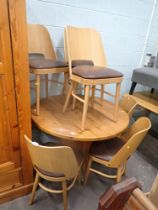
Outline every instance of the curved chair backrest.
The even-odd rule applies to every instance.
[[[44,54],[46,58],[56,60],[56,56],[52,42],[48,31],[43,25],[35,24],[28,24],[28,37],[29,53],[40,53]]]
[[[67,43],[67,32],[65,31],[67,31],[65,27],[64,32],[64,54],[65,62],[66,62],[70,61],[68,59],[68,53],[67,50],[68,52]]]
[[[74,60],[92,60],[96,66],[107,66],[107,62],[105,57],[104,50],[102,44],[100,35],[95,29],[87,28],[80,28],[71,26],[67,26],[65,30],[64,36],[65,44],[65,56],[69,62],[69,66],[71,66],[71,61]]]
[[[121,165],[121,164],[126,162],[128,159],[135,151],[143,139],[144,137],[147,133],[151,126],[151,124],[150,120],[146,117],[140,117],[127,131],[126,133],[125,133],[120,137],[125,143],[122,147],[113,157],[111,161],[109,161],[110,166],[113,167],[117,167]]]
[[[129,118],[131,118],[135,107],[136,107],[137,103],[135,99],[133,97],[129,96],[123,96],[122,100],[120,101],[120,105],[123,109],[129,116]]]
[[[156,207],[158,208],[158,173],[157,175],[152,186],[148,196],[149,198]]]
[[[59,146],[51,147],[41,146],[34,142],[32,142],[25,134],[25,137],[27,145],[32,161],[33,165],[45,171],[60,174],[64,174],[65,178],[69,180],[70,179],[74,178],[78,173],[79,169],[79,165],[78,164],[75,156],[73,151],[70,147],[66,146]]]

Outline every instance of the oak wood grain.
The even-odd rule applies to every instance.
[[[24,139],[24,134],[27,134],[30,138],[31,136],[31,114],[30,107],[29,76],[28,53],[27,27],[26,18],[26,10],[25,1],[18,0],[14,1],[15,0],[9,0],[8,2],[9,8],[10,26],[11,34],[12,48],[13,58],[14,74],[15,84],[17,109],[19,129],[20,144],[21,150],[22,162],[23,184],[29,184],[33,181],[32,178],[32,166],[31,162],[26,146]]]
[[[1,192],[5,190],[5,188],[10,188],[16,183],[21,183],[21,171],[10,174],[9,177],[5,175],[15,170],[21,166],[21,161],[19,144],[18,125],[17,127],[18,122],[17,117],[16,100],[14,88],[14,74],[12,62],[12,54],[9,23],[8,5],[6,0],[2,0],[0,10],[0,172],[0,190]]]
[[[92,141],[103,140],[111,138],[118,135],[126,129],[128,125],[129,121],[128,114],[119,107],[118,117],[118,121],[116,122],[113,121],[113,111],[114,105],[110,103],[105,101],[101,105],[101,99],[96,99],[94,103],[93,108],[89,107],[86,126],[84,131],[81,131],[80,126],[82,117],[82,104],[76,101],[76,106],[73,111],[70,105],[65,113],[62,112],[64,101],[64,96],[60,95],[61,96],[53,96],[46,99],[41,100],[41,109],[40,116],[36,116],[32,114],[32,119],[39,128],[45,132],[54,136],[65,139],[75,141]],[[31,108],[34,109],[34,107]]]

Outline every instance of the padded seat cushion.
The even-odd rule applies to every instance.
[[[41,53],[29,53],[29,60],[32,59],[44,59],[45,57],[45,55]]]
[[[94,66],[94,65],[93,61],[89,60],[72,60],[71,65],[72,63],[72,67],[80,66],[83,65]]]
[[[60,173],[49,172],[39,168],[36,166],[35,165],[35,169],[41,173],[41,174],[51,177],[57,177],[55,178],[60,177],[64,177],[64,174]]]
[[[145,86],[147,86],[151,88],[157,89],[158,91],[158,69],[154,68],[145,67],[143,68],[138,68],[133,71],[132,80],[133,81],[139,84],[141,84]]]
[[[66,62],[60,61],[54,61],[50,59],[30,59],[29,61],[29,65],[31,68],[40,69],[45,69],[54,68],[58,68],[67,67],[68,66]]]
[[[92,145],[90,152],[91,155],[95,156],[95,157],[103,160],[110,161],[115,154],[119,151],[124,144],[124,143],[121,139],[117,138],[114,138],[114,139],[98,142],[94,142]]]
[[[108,68],[104,67],[92,66],[81,65],[83,66],[79,66],[72,68],[72,73],[83,78],[88,79],[100,79],[111,78],[122,77],[123,75],[123,74],[115,70]]]

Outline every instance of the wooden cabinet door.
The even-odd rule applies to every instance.
[[[11,42],[10,38],[9,17],[8,13],[7,0],[1,0],[0,11],[0,193],[10,189],[13,189],[22,184],[21,167],[20,150],[17,115],[16,101],[14,83],[14,76],[12,60]]]

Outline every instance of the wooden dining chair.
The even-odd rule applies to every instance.
[[[85,179],[85,183],[86,183],[90,172],[93,172],[98,174],[104,177],[111,178],[116,178],[116,181],[119,182],[126,169],[126,163],[129,158],[135,151],[139,145],[150,128],[151,124],[150,120],[146,117],[141,117],[135,121],[132,125],[123,135],[118,138],[115,138],[108,140],[100,142],[94,142],[91,147],[90,152],[89,159],[87,167]],[[95,169],[91,163],[95,162],[108,168],[112,168],[116,169],[116,175],[112,175],[106,174],[97,169]]]
[[[51,40],[48,30],[42,25],[36,24],[28,24],[28,37],[29,53],[29,57],[30,73],[34,74],[36,77],[35,81],[36,91],[36,108],[35,112],[38,116],[40,112],[40,88],[41,76],[45,74],[45,77],[46,97],[48,97],[48,81],[52,81],[61,84],[63,84],[58,81],[52,80],[47,79],[49,74],[64,73],[64,88],[67,92],[68,76],[68,64],[62,61],[58,61],[57,58],[52,41]]]
[[[107,62],[105,57],[103,48],[100,36],[98,32],[94,29],[86,28],[79,28],[71,26],[67,26],[65,30],[64,38],[65,42],[65,56],[68,60],[69,64],[69,74],[71,82],[71,85],[68,92],[66,100],[64,105],[63,112],[65,112],[69,102],[71,96],[73,96],[73,103],[72,107],[74,108],[76,99],[84,104],[83,109],[83,114],[82,119],[81,130],[85,130],[85,124],[88,106],[89,96],[91,88],[92,90],[91,98],[93,102],[95,94],[95,85],[101,85],[101,100],[103,100],[104,93],[105,93],[113,97],[115,102],[114,109],[114,116],[113,120],[117,122],[118,108],[119,99],[121,80],[122,82],[123,77],[122,73],[109,68],[107,68]],[[104,90],[104,84],[112,84],[112,83],[116,84],[116,93],[112,94]],[[76,94],[75,90],[79,83],[84,86],[84,97],[80,97]],[[76,61],[81,61],[79,65],[74,64]],[[84,60],[89,61],[89,64],[85,64]]]
[[[36,190],[38,185],[39,185],[39,187],[48,192],[53,193],[62,193],[63,195],[64,206],[64,210],[67,210],[67,191],[71,189],[73,186],[78,176],[82,163],[82,159],[77,160],[75,155],[71,147],[65,146],[58,146],[50,147],[37,145],[39,144],[35,142],[32,142],[25,134],[25,137],[27,145],[32,161],[34,168],[36,172],[35,180],[33,186],[32,193],[30,201],[30,204],[32,204],[34,200]],[[40,178],[42,178],[48,181],[53,182],[61,183],[61,189],[53,189],[53,187],[49,188],[45,186],[43,182],[40,182]]]
[[[128,114],[129,118],[131,118],[133,114],[134,109],[137,105],[137,103],[135,99],[130,96],[123,96],[120,102],[120,105],[124,111]]]

